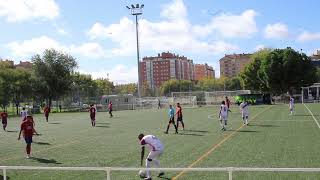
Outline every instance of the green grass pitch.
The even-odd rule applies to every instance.
[[[217,115],[218,107],[207,107],[188,109],[184,109],[184,118],[186,130],[176,135],[172,126],[168,135],[163,133],[168,121],[166,109],[157,110],[124,111],[114,112],[114,118],[109,118],[106,112],[97,112],[97,127],[91,127],[88,113],[63,113],[51,114],[49,123],[46,123],[42,115],[35,115],[36,129],[42,136],[34,136],[34,142],[32,146],[33,159],[25,159],[25,142],[17,140],[20,118],[9,118],[8,132],[0,131],[0,165],[49,166],[78,166],[103,167],[107,166],[118,167],[139,167],[140,161],[140,147],[138,143],[137,135],[141,132],[158,136],[165,145],[165,151],[160,159],[162,167],[187,167],[216,145],[221,144],[192,167],[320,167],[320,130],[306,108],[301,104],[296,104],[295,115],[289,116],[288,105],[256,106],[250,106],[250,126],[241,128],[242,123],[238,107],[233,106],[232,111],[229,117],[228,131],[220,132]],[[32,171],[8,170],[7,174],[10,180],[47,180],[71,180],[106,179],[105,172],[45,171]],[[289,173],[257,172],[235,172],[232,177],[237,180],[310,179],[320,179],[320,173]],[[200,179],[204,180],[221,179],[225,180],[228,176],[226,172],[187,172],[177,178],[183,180]],[[112,171],[111,180],[129,180],[140,179],[137,172],[118,172]],[[320,121],[320,104],[307,104],[316,118]],[[181,172],[167,172],[164,179],[170,179],[176,176]],[[228,137],[233,132],[233,136]]]

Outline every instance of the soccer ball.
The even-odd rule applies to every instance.
[[[146,172],[144,170],[140,170],[139,173],[140,178],[146,178]]]

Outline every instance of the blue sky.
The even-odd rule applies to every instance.
[[[251,53],[262,47],[279,48],[292,47],[298,50],[302,49],[306,54],[311,54],[320,48],[320,26],[317,13],[320,2],[316,0],[298,1],[254,0],[204,0],[200,1],[192,0],[167,0],[147,1],[111,0],[105,1],[93,0],[0,0],[0,58],[14,59],[17,63],[21,60],[28,60],[37,53],[42,53],[45,48],[54,48],[68,53],[77,58],[80,72],[91,74],[94,78],[103,77],[108,77],[117,83],[135,82],[137,78],[137,73],[134,19],[129,13],[125,6],[134,3],[142,3],[146,5],[140,18],[141,56],[153,56],[162,51],[168,51],[189,57],[196,63],[207,63],[213,66],[218,77],[219,71],[218,60],[226,54],[237,53]]]

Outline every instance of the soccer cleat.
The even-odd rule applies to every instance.
[[[152,178],[150,177],[146,177],[148,178],[144,178],[144,180],[152,180]]]
[[[26,157],[27,159],[31,159],[29,158],[32,156],[28,155]]]
[[[163,132],[166,134],[168,134],[168,132]]]
[[[165,173],[164,172],[160,172],[158,175],[158,177],[160,177],[164,175]]]

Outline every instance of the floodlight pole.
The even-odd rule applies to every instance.
[[[137,56],[138,72],[138,81],[137,85],[138,97],[141,98],[140,89],[140,54],[139,50],[140,52],[139,45],[139,40],[138,25],[138,15],[135,15],[136,23],[136,40],[137,52]]]
[[[142,14],[142,8],[144,7],[143,3],[141,6],[138,4],[136,4],[136,6],[132,4],[131,7],[127,6],[126,5],[127,9],[131,10],[131,15],[133,15],[135,16],[136,26],[136,40],[137,56],[138,73],[138,79],[137,88],[138,98],[141,98],[140,87],[141,86],[140,83],[140,54],[139,43],[139,39],[138,16]]]

